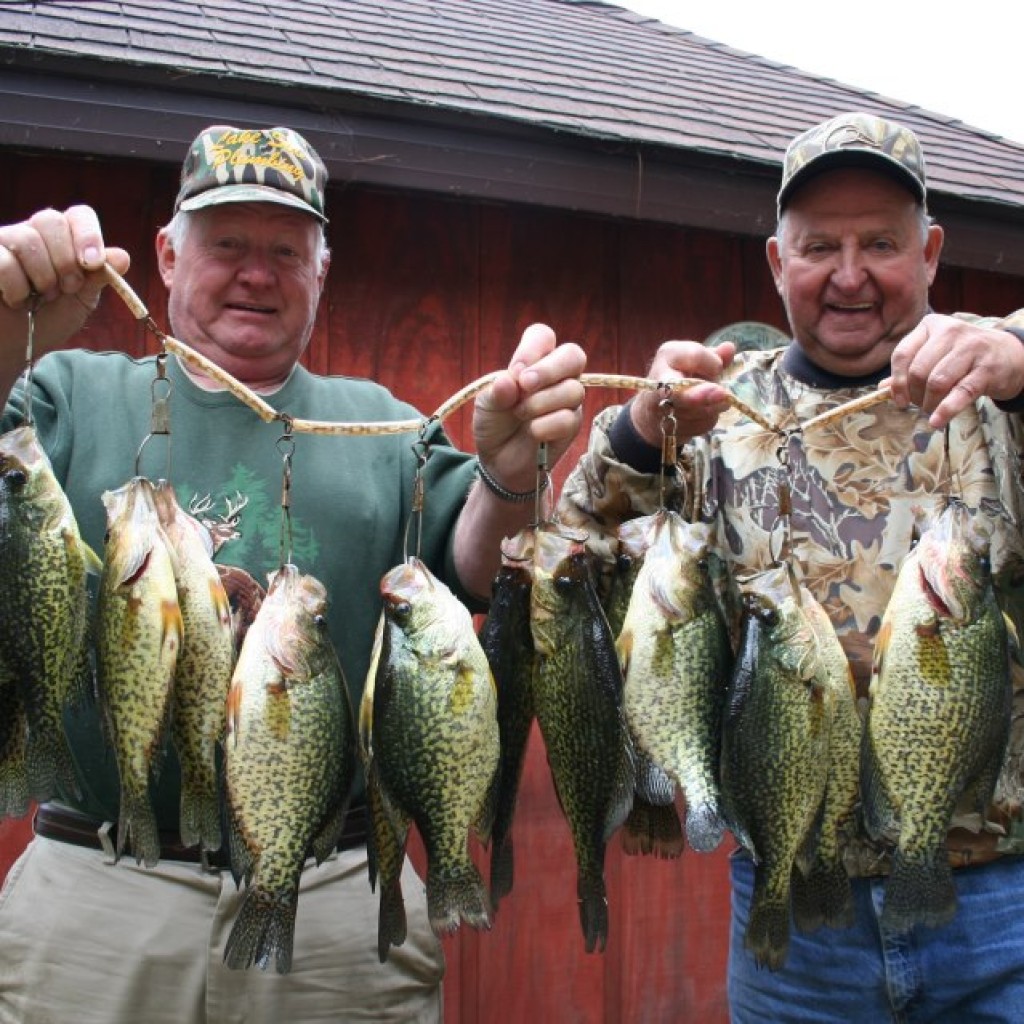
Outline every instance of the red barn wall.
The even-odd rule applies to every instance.
[[[307,363],[313,371],[374,377],[426,413],[473,379],[505,365],[524,326],[542,320],[587,349],[591,371],[642,374],[660,341],[669,338],[703,338],[719,326],[747,318],[785,327],[782,310],[766,267],[761,240],[656,224],[613,220],[562,211],[348,187],[329,191],[331,269]],[[586,955],[577,917],[574,862],[570,839],[553,791],[541,742],[534,732],[514,827],[517,881],[488,934],[464,930],[446,942],[449,966],[445,989],[447,1024],[537,1020],[593,1022],[727,1021],[724,977],[728,937],[727,851],[686,855],[673,862],[625,857],[614,838],[606,860],[611,924],[607,951]],[[4,152],[0,154],[0,224],[22,218],[43,207],[88,203],[100,211],[107,241],[130,250],[134,262],[127,278],[162,329],[170,331],[151,239],[168,218],[176,185],[175,169],[138,162],[75,159]],[[942,269],[932,294],[935,309],[999,314],[1024,305],[1024,278]],[[82,338],[93,348],[153,349],[153,340],[109,291]],[[0,822],[0,878],[28,839],[28,821]],[[470,444],[465,414],[447,424],[455,440]],[[591,415],[617,396],[594,389],[587,398]],[[583,450],[582,436],[569,459]]]

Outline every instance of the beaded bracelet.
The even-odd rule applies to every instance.
[[[488,490],[502,500],[512,503],[524,503],[533,499],[537,496],[538,492],[537,488],[524,492],[514,492],[502,486],[490,473],[478,459],[476,470],[481,480]],[[548,479],[546,475],[539,490],[543,491],[547,487]]]

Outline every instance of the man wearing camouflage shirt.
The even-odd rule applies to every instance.
[[[924,158],[912,131],[866,114],[851,112],[814,127],[794,140],[785,155],[777,232],[767,243],[768,258],[794,337],[786,348],[738,353],[735,345],[671,341],[661,345],[648,375],[651,381],[685,377],[708,381],[672,395],[683,482],[702,484],[704,517],[717,519],[718,550],[736,578],[766,568],[780,552],[779,521],[789,492],[791,550],[802,580],[829,614],[849,661],[863,710],[871,674],[873,644],[901,563],[915,541],[915,509],[940,509],[954,480],[968,506],[1001,511],[990,551],[997,589],[1011,615],[1024,571],[1019,457],[1024,441],[1018,409],[1024,406],[1024,317],[1019,313],[1000,321],[929,313],[928,292],[938,265],[944,232],[927,215]],[[1017,724],[989,818],[995,828],[957,817],[947,840],[959,907],[950,924],[895,935],[879,924],[888,864],[885,851],[865,839],[850,843],[845,860],[854,885],[855,925],[803,934],[792,927],[788,955],[781,970],[758,969],[743,940],[751,902],[753,863],[743,850],[732,857],[733,906],[728,986],[733,1021],[1019,1020],[1024,1000],[1024,858],[1024,827],[1020,820],[1022,730]],[[589,449],[562,491],[561,518],[590,530],[593,549],[606,567],[614,561],[616,522],[658,508],[663,414],[661,393],[649,391],[596,419]],[[891,398],[805,432],[796,428],[825,411],[875,391],[891,377]],[[784,431],[766,431],[728,403],[726,388]],[[1015,710],[1019,719],[1024,692],[1016,692]]]

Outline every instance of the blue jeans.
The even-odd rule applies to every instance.
[[[788,958],[780,972],[758,969],[743,944],[753,886],[753,865],[749,856],[740,851],[731,857],[732,913],[728,975],[728,993],[732,1024],[798,1024],[878,1024],[882,1022],[945,1024],[1024,1023],[1024,857],[1005,857],[984,865],[954,871],[959,912],[950,924],[936,929],[918,927],[903,936],[882,935],[879,926],[885,878],[855,879],[853,885],[857,921],[848,929],[822,928],[809,935],[792,928]]]

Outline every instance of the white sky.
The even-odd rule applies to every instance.
[[[1024,144],[1024,0],[945,0],[850,0],[835,4],[817,0],[611,0],[621,6],[742,50],[958,119]]]

